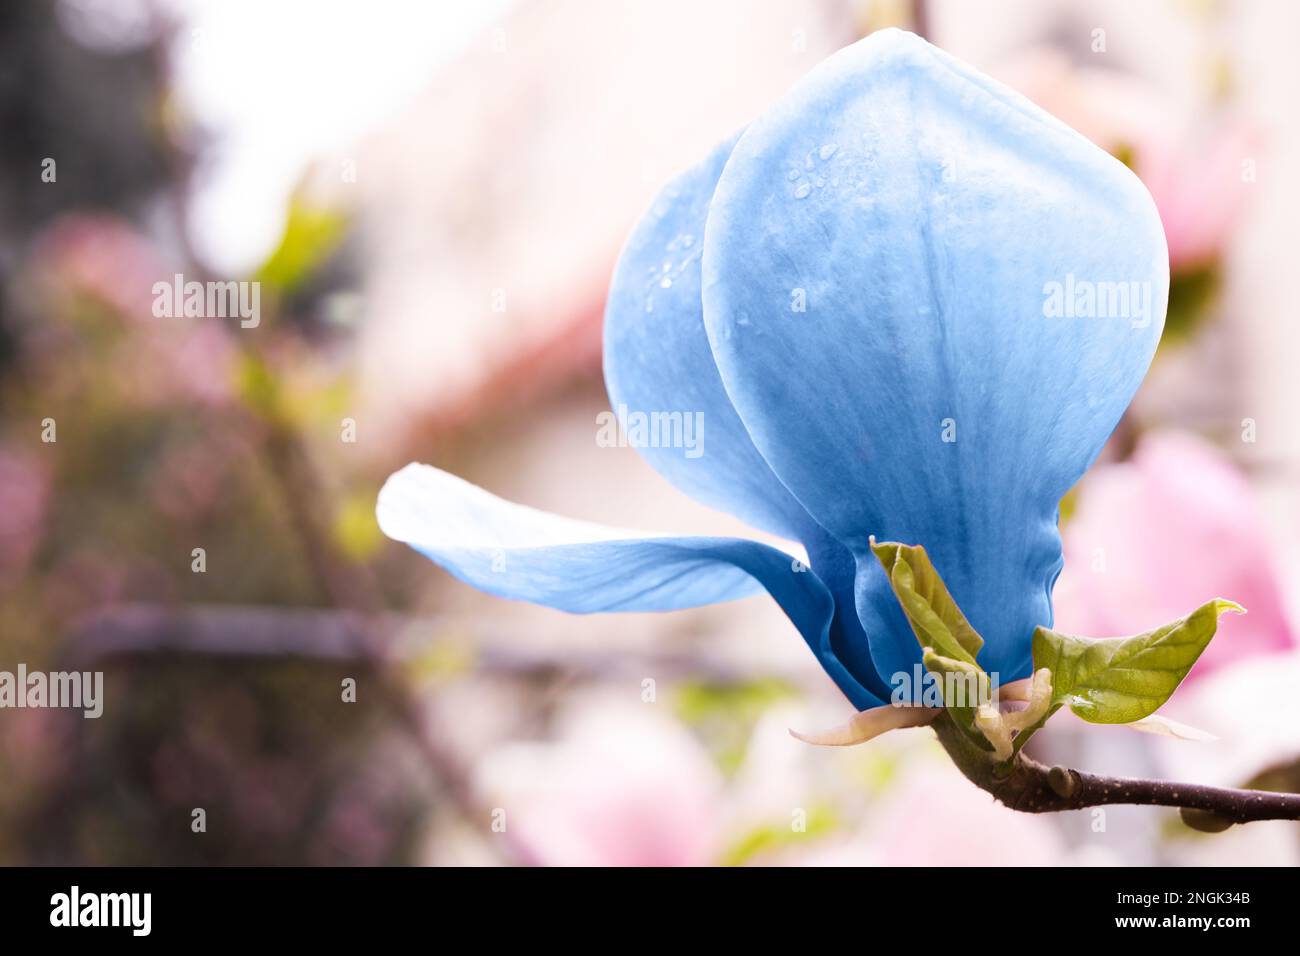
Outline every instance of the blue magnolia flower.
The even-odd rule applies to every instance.
[[[888,701],[891,675],[911,671],[921,652],[869,545],[870,537],[922,545],[985,644],[978,660],[1005,682],[1029,675],[1031,632],[1052,622],[1051,590],[1062,565],[1057,503],[1100,451],[1146,372],[1162,328],[1169,277],[1164,236],[1150,195],[1122,164],[1024,99],[907,32],[876,33],[824,61],[751,125],[664,189],[632,234],[617,266],[607,304],[604,360],[610,402],[621,411],[702,413],[708,439],[691,455],[679,447],[641,447],[650,463],[683,492],[806,547],[810,569],[775,547],[742,539],[638,534],[566,520],[507,502],[438,469],[412,464],[391,477],[378,498],[379,524],[466,582],[494,594],[576,612],[670,610],[745,597],[763,588],[780,604],[830,676],[859,710]]]

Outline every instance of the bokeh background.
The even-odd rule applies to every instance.
[[[760,599],[669,615],[575,617],[484,597],[378,533],[372,506],[383,477],[412,459],[438,464],[515,501],[590,520],[675,532],[752,533],[679,495],[629,449],[596,447],[596,415],[607,407],[599,363],[602,304],[618,247],[657,186],[751,117],[827,54],[881,26],[905,25],[1018,89],[1131,165],[1153,192],[1168,234],[1173,274],[1169,324],[1152,372],[1114,439],[1062,508],[1067,564],[1056,597],[1059,629],[1098,635],[1148,630],[1221,593],[1249,606],[1249,616],[1229,619],[1166,713],[1219,735],[1214,743],[1182,743],[1057,719],[1033,742],[1039,756],[1091,769],[1300,790],[1300,384],[1294,267],[1300,160],[1299,6],[1282,0],[931,0],[494,0],[472,3],[68,0],[0,5],[0,668],[104,670],[107,702],[97,722],[66,711],[0,710],[0,863],[510,864],[1300,863],[1300,824],[1271,823],[1195,835],[1170,812],[1127,807],[1046,817],[1012,814],[960,779],[926,730],[902,731],[849,750],[807,748],[786,734],[843,722],[849,710],[772,601]],[[151,286],[173,277],[260,281],[262,322],[153,316]]]

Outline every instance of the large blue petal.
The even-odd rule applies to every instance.
[[[862,628],[853,609],[853,556],[821,528],[782,484],[755,447],[722,384],[705,328],[701,295],[701,254],[707,215],[717,181],[739,134],[720,144],[705,160],[682,174],[660,192],[626,242],[615,271],[606,308],[604,339],[604,369],[611,406],[629,415],[658,412],[699,413],[704,423],[698,457],[664,443],[637,448],[652,466],[678,488],[703,503],[736,515],[762,529],[799,541],[808,548],[813,567],[832,590],[837,606],[829,635],[815,653],[851,699],[862,700],[865,695],[835,658],[835,648],[863,644]],[[870,672],[867,683],[876,694],[888,693]]]
[[[699,414],[704,424],[697,454],[663,444],[637,449],[657,471],[684,492],[709,506],[732,513],[756,527],[796,540],[806,539],[814,522],[780,482],[754,446],[723,387],[705,331],[701,298],[700,264],[706,218],[716,183],[738,135],[717,146],[707,159],[675,179],[661,191],[629,237],[615,271],[606,307],[604,335],[604,372],[612,407],[633,414],[668,413]]]
[[[747,597],[765,590],[776,600],[841,689],[860,710],[881,702],[862,688],[827,650],[836,605],[820,579],[791,556],[768,545],[742,539],[713,537],[676,537],[626,531],[563,518],[503,500],[451,474],[426,465],[412,464],[391,475],[380,493],[377,506],[378,523],[388,536],[409,544],[461,580],[491,594],[578,613],[609,611],[668,611]]]
[[[868,545],[868,535],[924,545],[968,617],[987,639],[981,662],[1008,681],[1028,674],[1031,630],[1051,621],[1050,591],[1061,564],[1056,503],[1098,453],[1146,372],[1163,324],[1169,276],[1163,231],[1148,192],[1123,165],[1019,96],[907,33],[886,30],[841,51],[816,68],[740,137],[718,183],[706,227],[703,267],[705,322],[724,385],[756,446],[789,491],[857,558],[857,608],[870,645],[837,649],[850,670],[907,671],[920,654]],[[1138,283],[1129,318],[1049,318],[1044,306],[1051,283]]]

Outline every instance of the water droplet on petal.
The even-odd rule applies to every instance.
[[[671,288],[672,284],[672,280],[669,276],[665,276],[660,283],[661,287],[666,289]]]
[[[838,148],[837,144],[832,143],[828,143],[821,146],[819,153],[820,158],[824,160],[830,159],[834,155]]]
[[[801,170],[795,169],[791,169],[787,175],[788,180],[793,181],[798,179],[802,174]]]
[[[812,188],[811,184],[805,182],[799,185],[795,190],[794,195],[796,199],[805,199],[810,193]]]

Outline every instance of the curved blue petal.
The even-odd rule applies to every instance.
[[[627,531],[558,517],[501,499],[453,475],[426,465],[411,464],[390,476],[379,495],[376,514],[381,528],[389,537],[406,542],[459,579],[488,593],[577,613],[612,611],[668,611],[742,598],[766,591],[774,598],[807,641],[823,666],[859,710],[882,703],[859,685],[829,651],[829,636],[835,610],[833,598],[821,580],[793,557],[773,547],[742,539],[713,537],[675,537]]]
[[[1097,454],[1144,376],[1161,333],[1168,286],[1167,252],[1158,216],[1144,187],[1123,165],[1019,96],[909,34],[886,30],[841,51],[815,69],[741,136],[719,180],[708,217],[702,268],[706,328],[725,387],[762,457],[811,515],[855,555],[857,607],[869,645],[836,649],[851,672],[888,675],[909,669],[920,653],[868,544],[868,536],[923,545],[985,643],[980,662],[1009,681],[1028,674],[1032,628],[1051,621],[1050,591],[1061,565],[1056,503]]]
[[[853,606],[853,557],[817,524],[774,474],[753,443],[723,387],[705,329],[701,296],[701,255],[706,219],[717,181],[739,134],[716,147],[705,160],[681,175],[662,190],[629,237],[615,271],[607,303],[604,332],[604,370],[611,406],[627,416],[657,412],[700,414],[704,424],[698,457],[665,443],[637,448],[652,466],[679,489],[705,504],[732,513],[757,527],[804,543],[817,574],[836,576],[829,584],[837,604],[827,638],[813,650],[848,696],[858,702],[869,696],[835,658],[835,648],[860,645],[864,639]],[[887,690],[868,673],[873,692],[887,696]]]
[[[716,183],[738,135],[717,146],[708,158],[665,186],[628,238],[615,271],[606,307],[604,334],[604,372],[612,408],[627,415],[674,414],[699,417],[702,439],[693,450],[661,443],[639,445],[638,451],[661,474],[686,494],[712,507],[732,513],[755,526],[797,541],[805,538],[814,522],[776,477],[753,444],[722,385],[704,326],[700,281],[700,263],[706,218]]]

